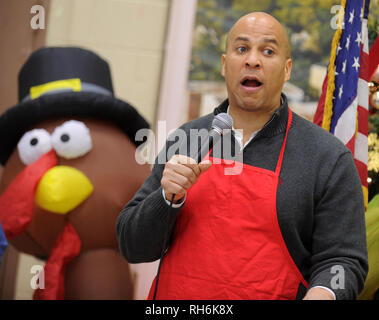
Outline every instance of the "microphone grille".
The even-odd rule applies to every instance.
[[[231,116],[226,113],[218,113],[214,118],[212,122],[212,129],[216,130],[217,131],[221,134],[223,130],[230,129],[232,129],[233,125],[233,120]]]

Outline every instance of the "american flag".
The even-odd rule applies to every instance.
[[[367,20],[370,0],[342,0],[341,5],[341,22],[334,35],[328,72],[324,81],[322,92],[314,118],[314,122],[339,138],[352,152],[362,185],[365,203],[367,208],[368,196],[367,167],[368,157],[368,118],[369,90],[368,85],[369,79],[369,53]]]

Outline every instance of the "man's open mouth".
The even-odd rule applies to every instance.
[[[258,88],[264,84],[257,78],[255,77],[244,77],[241,82],[242,86],[246,87],[247,88]]]

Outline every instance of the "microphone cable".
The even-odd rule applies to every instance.
[[[159,279],[161,266],[165,253],[165,251],[168,239],[170,222],[170,219],[172,211],[172,207],[175,195],[174,193],[170,202],[170,204],[168,218],[167,229],[166,231],[162,249],[159,263],[157,272],[155,285],[153,299],[151,300],[156,300],[156,297]]]

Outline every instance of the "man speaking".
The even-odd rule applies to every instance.
[[[151,174],[140,189],[119,215],[117,229],[121,252],[130,263],[150,262],[158,259],[167,248],[159,273],[159,281],[153,281],[149,298],[171,299],[355,299],[362,289],[368,268],[366,246],[363,196],[359,177],[351,153],[336,137],[292,112],[282,91],[283,84],[290,79],[292,64],[289,40],[286,31],[276,19],[266,13],[255,12],[239,18],[228,34],[226,52],[222,56],[222,73],[226,81],[228,98],[210,114],[185,124],[180,128],[190,136],[190,129],[210,129],[214,117],[220,113],[227,113],[233,118],[232,141],[240,146],[243,161],[240,174],[225,174],[225,169],[230,165],[222,155],[212,150],[206,160],[198,163],[187,154],[175,154],[165,163],[156,162]],[[166,153],[173,141],[168,141],[161,152]]]

